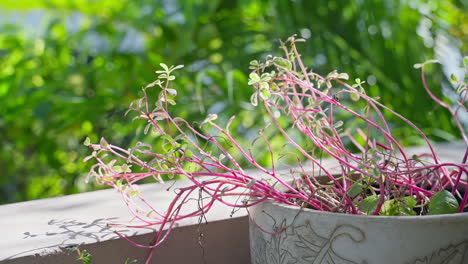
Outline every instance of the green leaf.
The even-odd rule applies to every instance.
[[[250,79],[248,83],[248,85],[253,85],[251,84],[258,83],[260,81],[260,77],[257,73],[253,72],[251,74],[250,72],[249,79]]]
[[[453,194],[446,190],[442,190],[434,194],[431,199],[428,207],[429,210],[428,214],[431,215],[444,214],[448,214],[457,213],[459,205],[457,200],[456,199],[453,195]]]
[[[333,79],[338,77],[339,75],[335,69],[334,71],[333,71],[329,73],[328,74],[326,77],[328,79]]]
[[[271,95],[269,89],[269,84],[265,82],[261,82],[260,85],[259,94],[262,99],[266,99],[270,98]]]
[[[328,136],[333,137],[334,135],[334,131],[331,127],[327,126],[323,126],[322,129]]]
[[[258,66],[258,64],[259,64],[257,60],[252,60],[252,62],[251,60],[249,64],[253,66]]]
[[[416,212],[412,209],[416,206],[417,202],[414,197],[401,197],[403,198],[398,198],[390,200],[385,201],[383,205],[379,214],[381,215],[390,216],[411,216],[416,215]]]
[[[173,144],[175,141],[172,137],[167,134],[164,135],[163,134],[160,138],[164,141],[166,141],[170,144]]]
[[[161,120],[165,120],[167,118],[167,114],[163,113],[151,113],[150,115],[153,120],[157,121]]]
[[[81,260],[83,264],[90,264],[93,258],[93,257],[90,253],[85,250],[83,250],[83,252],[82,250],[76,260]]]
[[[131,173],[132,170],[131,169],[132,165],[123,164],[121,167],[122,174],[123,173]]]
[[[348,80],[349,79],[349,75],[346,73],[342,73],[338,74],[337,78],[339,79]]]
[[[146,86],[145,87],[145,88],[149,88],[153,87],[157,85],[160,86],[162,84],[161,80],[158,79],[151,83]]]
[[[160,63],[160,66],[167,72],[169,72],[169,69],[166,64],[162,63]]]
[[[260,82],[259,86],[261,90],[264,89],[269,90],[269,84],[266,82]]]
[[[84,146],[88,146],[91,145],[91,141],[89,137],[86,137],[85,141],[83,143]]]
[[[188,158],[192,158],[194,154],[193,153],[190,149],[186,149],[184,152],[184,157]]]
[[[350,92],[350,96],[351,100],[356,101],[358,101],[360,99],[360,95],[357,93],[352,92],[351,94]]]
[[[221,153],[218,158],[218,161],[221,162],[222,162],[223,159],[227,157],[222,153]]]
[[[354,198],[360,194],[364,189],[363,185],[359,183],[356,183],[350,187],[347,192],[350,197],[353,198]]]
[[[166,88],[167,93],[168,93],[172,96],[176,96],[177,94],[177,90],[168,88],[167,90]]]
[[[253,106],[257,106],[258,104],[258,92],[256,92],[250,97],[250,101]]]
[[[261,81],[263,82],[267,82],[272,79],[271,78],[271,77],[269,73],[263,73],[260,78]]]
[[[308,109],[313,109],[317,107],[318,105],[316,101],[314,101],[314,99],[310,97],[307,98],[308,103],[306,107]]]
[[[433,60],[429,60],[422,63],[418,63],[413,65],[414,68],[417,69],[421,68],[426,64],[437,63],[441,63],[438,60],[434,59]]]
[[[454,85],[455,84],[458,82],[458,79],[455,74],[451,74],[450,78],[451,76],[451,81]]]
[[[379,197],[378,195],[374,195],[366,198],[360,202],[359,202],[358,206],[359,210],[367,214],[367,215],[371,215],[376,209],[379,201]]]
[[[261,89],[259,94],[262,99],[269,99],[271,96],[270,92],[268,91],[270,90],[265,89]]]
[[[260,63],[256,60],[252,60],[254,61],[250,61],[250,64],[249,69],[250,69],[254,70],[258,68],[259,64]]]
[[[276,56],[273,60],[274,63],[278,64],[278,65],[287,69],[290,70],[292,69],[292,65],[290,61],[282,58],[277,57]]]
[[[333,128],[337,129],[338,128],[343,126],[344,122],[341,120],[337,121],[333,126]]]
[[[145,126],[144,133],[146,135],[148,133],[152,125],[153,124],[149,123]]]
[[[124,264],[131,264],[139,262],[136,260],[131,260],[127,258]]]
[[[424,64],[439,63],[440,63],[440,61],[436,59],[431,59],[433,60],[429,60],[425,62],[424,63]]]
[[[208,123],[217,119],[218,117],[218,115],[216,114],[209,114],[207,117],[201,124],[202,125],[206,123]]]
[[[103,138],[101,138],[100,141],[100,146],[104,149],[108,149],[109,147],[109,145],[107,141]]]
[[[172,71],[185,67],[184,66],[184,65],[178,65],[174,67],[173,66]]]

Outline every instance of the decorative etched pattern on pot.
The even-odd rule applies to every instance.
[[[266,257],[266,243],[264,239],[263,238],[264,234],[259,228],[255,227],[251,224],[249,226],[249,232],[251,244],[251,248],[252,264],[259,264],[268,263]]]
[[[434,252],[429,256],[419,258],[414,261],[408,263],[415,264],[464,264],[468,263],[468,239],[462,242],[455,245],[452,244],[444,248],[439,249]]]
[[[251,232],[252,249],[253,254],[256,258],[253,260],[253,264],[293,264],[297,263],[297,259],[289,250],[284,247],[288,243],[284,243],[289,240],[287,232],[282,232],[276,235],[270,235],[263,232],[257,228],[251,225],[250,232]],[[285,226],[283,221],[281,225],[274,227],[274,230],[279,230]]]
[[[298,263],[329,264],[360,264],[341,255],[333,247],[335,240],[341,237],[346,238],[349,242],[349,246],[359,243],[365,240],[365,233],[360,229],[352,225],[339,225],[327,236],[319,236],[308,222],[304,225],[290,226],[285,226],[285,219],[280,225],[274,227],[274,230],[286,229],[285,231],[275,235],[271,235],[264,233],[256,228],[251,228],[253,241],[253,245],[252,249],[256,257],[253,261],[254,264],[294,264]]]

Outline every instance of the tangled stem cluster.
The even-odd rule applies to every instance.
[[[172,116],[169,111],[176,103],[177,90],[170,86],[175,78],[172,72],[184,66],[171,67],[161,64],[162,70],[157,71],[158,79],[143,89],[143,97],[131,104],[129,111],[136,113],[135,119],[147,121],[145,133],[152,133],[160,143],[157,147],[140,142],[129,150],[110,144],[104,138],[96,145],[87,140],[84,144],[93,149],[93,154],[87,158],[97,161],[89,175],[99,183],[111,186],[118,190],[135,217],[141,222],[131,227],[158,227],[151,245],[136,245],[140,247],[153,248],[161,244],[178,221],[187,218],[204,216],[216,202],[235,208],[245,208],[269,199],[279,203],[318,210],[354,214],[391,215],[415,215],[462,212],[467,204],[468,192],[460,191],[467,187],[467,158],[468,150],[459,164],[441,162],[425,134],[408,120],[366,94],[363,84],[358,78],[354,84],[348,84],[349,75],[333,71],[324,77],[306,68],[296,48],[297,39],[292,37],[282,44],[284,57],[268,57],[264,62],[252,61],[249,83],[256,90],[250,99],[252,104],[265,109],[270,125],[266,130],[272,130],[284,140],[283,152],[276,152],[264,130],[259,132],[258,140],[268,149],[271,166],[265,168],[248,146],[243,146],[229,130],[234,117],[223,128],[215,122],[217,115],[209,115],[200,125],[196,126],[181,118]],[[163,211],[158,210],[140,194],[137,183],[151,176],[161,183],[166,176],[170,178],[176,176],[188,179],[192,185],[177,189],[169,206]],[[409,156],[394,136],[384,116],[385,111],[394,115],[418,132],[430,148],[430,153]],[[468,147],[468,141],[457,116],[458,111],[465,111],[466,83],[458,83],[460,102],[455,108],[442,102],[428,89],[424,75],[424,64],[421,64],[423,85],[433,100],[451,112]],[[296,155],[298,163],[287,178],[283,177],[275,165],[285,154]],[[261,178],[252,176],[240,165],[246,162],[266,175]],[[321,160],[324,155],[337,161],[338,171],[323,166]],[[147,89],[159,89],[159,95],[153,104],[147,93]],[[198,206],[187,206],[194,196],[200,199]],[[226,197],[241,197],[235,203]],[[445,211],[440,211],[440,205]]]

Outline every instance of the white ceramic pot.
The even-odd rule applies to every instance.
[[[322,264],[348,264],[352,263],[367,264],[464,264],[468,263],[468,213],[447,215],[425,216],[392,217],[384,216],[361,216],[322,212],[306,209],[300,210],[294,207],[267,202],[252,207],[249,211],[256,224],[250,223],[250,236],[252,264],[291,264],[295,263]],[[271,235],[260,230],[256,225],[268,231],[273,232],[284,229],[284,231],[275,235]]]

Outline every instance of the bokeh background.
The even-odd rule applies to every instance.
[[[417,124],[434,141],[456,140],[458,136],[453,122],[448,113],[433,103],[421,87],[420,74],[412,65],[433,58],[440,60],[441,66],[429,67],[428,80],[434,92],[449,102],[454,98],[453,88],[448,80],[451,73],[463,74],[458,66],[468,51],[468,3],[463,0],[427,1],[409,0],[358,0],[352,1],[330,0],[23,0],[0,0],[0,204],[56,196],[102,188],[83,181],[91,165],[81,161],[90,151],[81,144],[88,135],[94,143],[102,136],[117,145],[129,146],[144,138],[142,123],[130,123],[131,118],[123,116],[130,102],[138,97],[142,87],[156,78],[154,72],[161,62],[171,65],[186,65],[177,75],[178,103],[177,114],[189,120],[203,120],[207,113],[217,113],[223,121],[235,113],[238,117],[232,128],[245,135],[247,141],[264,114],[248,105],[252,91],[247,82],[249,61],[262,58],[269,54],[279,54],[278,41],[294,34],[308,40],[299,46],[305,62],[317,72],[325,74],[335,69],[366,81],[366,91]],[[415,133],[391,118],[392,128],[405,145],[421,144]],[[461,117],[466,125],[466,115]]]

